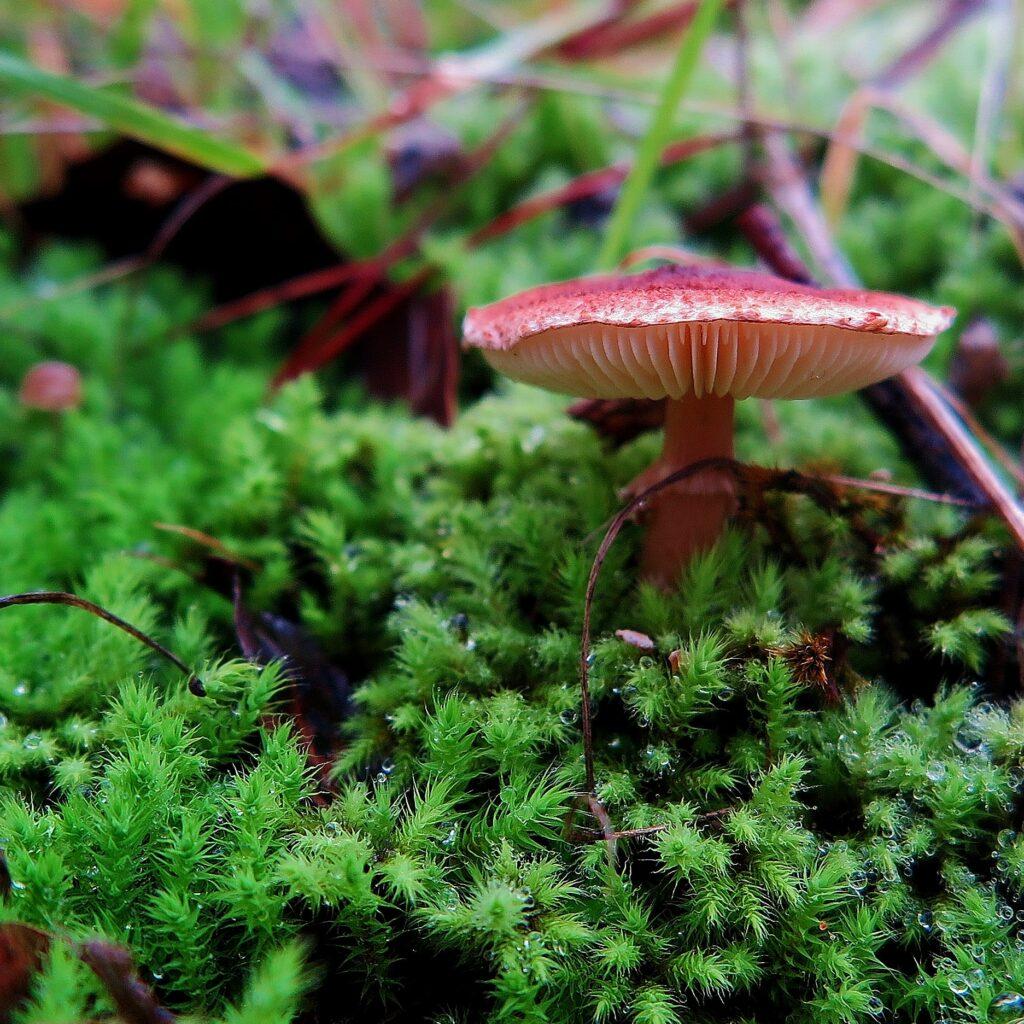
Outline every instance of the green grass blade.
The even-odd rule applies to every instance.
[[[611,270],[623,257],[629,230],[648,190],[662,151],[669,141],[676,112],[695,68],[704,44],[723,6],[724,0],[703,0],[681,41],[674,64],[665,82],[647,131],[638,148],[635,160],[611,216],[598,261],[599,269]]]
[[[262,160],[243,148],[224,141],[209,133],[191,126],[131,97],[87,85],[71,78],[46,72],[19,56],[9,52],[0,52],[0,92],[18,95],[42,97],[97,119],[117,131],[217,172],[238,177],[247,177],[262,173],[266,168]]]

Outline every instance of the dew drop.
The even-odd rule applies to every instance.
[[[981,749],[981,741],[977,735],[965,729],[961,729],[956,734],[954,738],[954,744],[958,750],[966,754],[975,754]]]
[[[959,973],[950,976],[948,980],[948,984],[950,991],[959,996],[966,995],[970,990],[970,985],[965,975]]]
[[[1017,992],[1005,992],[996,996],[990,1004],[989,1009],[993,1016],[1019,1016],[1024,1009],[1024,995]]]

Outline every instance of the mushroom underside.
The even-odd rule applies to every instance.
[[[680,398],[687,395],[799,399],[846,393],[886,378],[922,360],[934,342],[934,337],[907,334],[867,332],[832,326],[760,322],[712,321],[630,327],[593,323],[549,329],[523,339],[511,348],[483,352],[493,367],[507,376],[562,393],[596,398]]]

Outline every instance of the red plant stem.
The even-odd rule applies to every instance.
[[[315,354],[307,354],[302,364],[290,358],[272,379],[271,387],[276,388],[304,372],[311,372],[337,356],[355,342],[363,334],[422,287],[433,274],[432,268],[426,267],[401,284],[386,292],[364,307],[338,332],[329,337]]]
[[[696,0],[684,0],[645,17],[623,22],[622,15],[627,13],[632,5],[624,4],[618,15],[588,29],[567,40],[559,47],[558,52],[561,57],[572,60],[608,57],[634,46],[657,39],[667,33],[680,31],[691,23],[699,4]]]
[[[737,219],[737,225],[751,243],[757,253],[770,262],[772,269],[783,277],[796,282],[807,284],[812,283],[812,275],[786,235],[773,210],[761,203],[755,203],[743,211]]]
[[[424,231],[441,216],[448,207],[451,195],[450,190],[428,207],[413,226],[376,256],[315,271],[257,291],[216,308],[203,316],[192,326],[196,330],[211,330],[284,303],[324,292],[347,282],[360,279],[361,298],[365,294],[364,285],[379,282],[390,265],[413,254]],[[517,110],[475,151],[465,159],[458,181],[464,182],[485,165],[497,146],[504,140],[519,121],[523,110]],[[347,300],[340,300],[341,308],[347,311]],[[305,339],[300,345],[304,352]]]
[[[971,409],[956,393],[939,381],[932,382],[938,388],[944,400],[978,438],[992,456],[1017,485],[1019,498],[1024,487],[1024,470],[1009,454],[1002,445],[981,423]]]
[[[357,309],[380,283],[382,279],[383,265],[358,276],[343,289],[325,313],[302,339],[286,360],[286,367],[299,367],[334,333],[338,323]]]
[[[876,85],[886,88],[896,88],[930,62],[939,52],[945,40],[972,16],[985,8],[987,0],[950,0],[945,10],[920,40],[903,53],[873,80]]]
[[[621,163],[581,174],[564,185],[526,200],[510,208],[471,234],[467,240],[467,245],[473,247],[509,231],[537,217],[576,201],[597,195],[609,188],[620,185],[628,174],[629,163]],[[742,133],[735,132],[708,134],[674,143],[662,152],[661,166],[669,166],[724,144],[739,141]]]
[[[218,307],[199,318],[192,326],[194,330],[201,331],[212,330],[280,304],[323,292],[337,286],[367,270],[368,260],[354,263],[340,264],[297,277],[252,293]]]

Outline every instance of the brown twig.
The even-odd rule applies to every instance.
[[[115,615],[99,605],[71,593],[55,591],[40,591],[9,595],[0,597],[0,610],[16,606],[45,604],[75,607],[87,612],[107,622],[131,636],[179,668],[189,679],[189,687],[195,695],[203,695],[204,691],[202,683],[189,666],[163,645],[125,620]]]
[[[941,382],[932,380],[944,399],[977,437],[995,460],[1014,481],[1019,489],[1024,487],[1024,470],[1009,454],[1003,446],[982,424],[969,406],[954,392],[944,386]]]
[[[868,404],[896,429],[907,453],[942,489],[975,502],[991,504],[1002,518],[1017,546],[1024,551],[1024,510],[984,457],[964,423],[956,417],[934,380],[920,367],[914,367],[891,379],[871,386],[861,392]],[[822,214],[814,202],[809,185],[782,136],[775,134],[766,140],[765,148],[771,168],[768,177],[773,195],[801,233],[830,283],[850,287],[859,286],[852,270],[838,252]]]
[[[978,510],[990,506],[953,495],[879,481],[869,480],[833,474],[803,474],[809,478],[820,480],[844,488],[866,491],[964,508]]]

